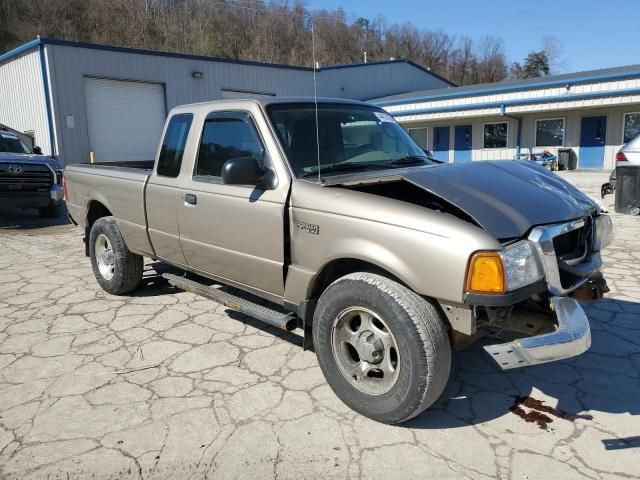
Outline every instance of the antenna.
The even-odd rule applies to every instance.
[[[321,164],[320,160],[319,137],[318,109],[317,92],[317,86],[316,75],[317,65],[315,51],[315,39],[314,24],[312,19],[311,21],[312,49],[313,72],[314,94],[315,117],[316,133],[317,161],[317,165],[318,181],[321,182]]]

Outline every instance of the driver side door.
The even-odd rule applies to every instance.
[[[252,156],[265,164],[270,161],[261,137],[251,114],[243,111],[211,112],[205,119],[192,175],[185,179],[179,195],[179,207],[180,241],[187,263],[191,268],[227,283],[248,287],[264,297],[282,297],[284,293],[283,267],[284,263],[284,233],[283,222],[287,188],[284,184],[271,189],[263,189],[253,186],[225,185],[221,177],[222,167],[225,161],[234,158]]]

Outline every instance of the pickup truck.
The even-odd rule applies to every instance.
[[[554,174],[531,162],[497,161],[445,164],[430,159],[386,111],[365,103],[327,99],[270,99],[220,101],[176,107],[169,113],[154,165],[70,165],[65,172],[68,209],[73,221],[85,229],[86,248],[98,283],[110,294],[126,294],[137,287],[143,274],[143,256],[192,273],[188,275],[164,274],[173,286],[202,295],[286,331],[301,327],[304,348],[313,348],[327,381],[340,399],[354,410],[380,422],[401,423],[419,414],[437,400],[449,379],[452,352],[490,332],[513,331],[512,341],[484,347],[503,370],[573,357],[589,349],[591,340],[589,322],[577,299],[600,299],[607,288],[601,273],[601,249],[611,241],[613,233],[610,217],[596,202]]]
[[[41,217],[52,218],[59,216],[63,198],[62,179],[63,167],[56,159],[44,156],[38,146],[32,149],[20,140],[13,132],[0,128],[0,205],[21,208],[36,208]]]

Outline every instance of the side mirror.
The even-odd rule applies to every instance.
[[[223,165],[222,170],[222,178],[225,184],[236,185],[249,185],[258,186],[262,184],[263,178],[266,172],[258,160],[253,157],[239,157],[227,160]]]
[[[41,147],[38,146],[34,146],[33,149],[33,153],[37,155],[43,155]]]

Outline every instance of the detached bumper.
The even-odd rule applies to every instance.
[[[573,357],[585,352],[591,347],[591,334],[588,318],[577,301],[567,297],[553,297],[551,301],[558,320],[558,329],[550,333],[516,340],[508,343],[488,346],[483,347],[494,359],[502,369],[509,369],[540,364]]]

